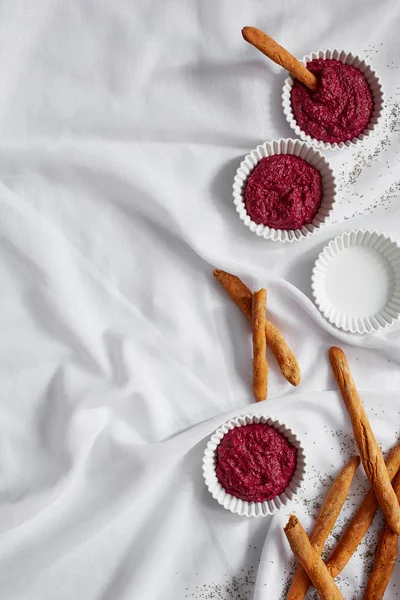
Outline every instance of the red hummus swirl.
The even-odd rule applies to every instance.
[[[333,143],[345,142],[357,137],[367,128],[373,112],[374,104],[372,91],[366,79],[359,69],[351,65],[345,64],[333,59],[315,59],[307,64],[307,68],[319,78],[320,84],[318,92],[313,92],[298,80],[294,82],[291,94],[291,103],[294,117],[301,129],[313,138],[324,142]]]
[[[312,222],[320,206],[322,198],[322,179],[319,171],[301,158],[291,155],[279,154],[261,159],[248,179],[245,192],[245,206],[247,213],[256,224],[263,224],[275,229],[300,229],[304,224]]]
[[[296,467],[297,449],[289,442],[285,436],[273,427],[266,424],[252,424],[231,429],[222,439],[217,449],[217,463],[216,472],[218,480],[227,493],[249,502],[261,502],[272,499],[284,491],[292,478]]]

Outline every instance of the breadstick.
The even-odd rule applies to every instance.
[[[297,386],[300,382],[300,371],[298,363],[295,357],[285,341],[283,336],[275,326],[267,319],[266,322],[266,335],[267,343],[274,355],[279,365],[281,371],[283,375],[293,386]]]
[[[327,561],[327,567],[332,577],[336,577],[344,568],[356,550],[359,544],[365,535],[371,524],[378,508],[378,503],[372,488],[367,494],[365,498],[344,532],[332,554]],[[400,468],[400,443],[391,450],[385,463],[390,480],[392,480]]]
[[[287,538],[293,553],[308,575],[322,600],[343,600],[343,597],[326,567],[318,552],[314,549],[309,540],[306,533],[295,515],[290,515],[289,520],[284,529]]]
[[[329,354],[332,368],[352,423],[353,433],[365,471],[380,506],[385,516],[386,521],[395,533],[400,534],[400,506],[391,484],[381,451],[378,445],[359,396],[344,353],[340,348],[332,347]]]
[[[297,386],[300,382],[300,370],[296,359],[283,337],[276,327],[267,319],[265,328],[267,343],[271,349],[277,361],[283,375],[293,386]],[[249,288],[237,277],[221,270],[214,270],[214,275],[222,285],[236,304],[242,311],[251,323],[252,305],[252,294]]]
[[[284,48],[278,44],[275,40],[257,28],[247,26],[242,29],[242,35],[245,40],[254,46],[266,56],[287,70],[314,92],[318,90],[319,83],[315,75],[309,71],[306,67]]]
[[[326,541],[334,525],[348,494],[349,489],[355,473],[360,463],[360,458],[357,456],[353,456],[344,467],[332,485],[324,502],[315,523],[314,528],[310,536],[310,542],[320,557]],[[287,600],[303,600],[310,584],[310,578],[300,564],[297,569],[287,596]]]
[[[255,398],[257,402],[265,400],[267,396],[268,380],[268,364],[266,356],[266,336],[265,332],[266,312],[266,290],[263,288],[253,294],[252,307],[252,322],[253,344],[253,390]]]
[[[380,535],[374,566],[369,578],[365,595],[365,600],[382,600],[393,571],[398,552],[398,538],[397,534],[393,532],[387,524],[385,524]],[[400,499],[400,475],[397,475],[393,487],[398,499]]]

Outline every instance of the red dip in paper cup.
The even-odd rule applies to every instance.
[[[284,491],[290,483],[296,468],[297,454],[297,448],[291,444],[285,436],[273,427],[265,423],[253,423],[241,427],[237,427],[227,432],[222,439],[217,449],[217,457],[216,474],[220,483],[227,493],[248,502],[262,502],[273,499]]]
[[[202,467],[205,483],[212,496],[226,509],[241,516],[252,517],[262,517],[273,514],[298,497],[306,471],[306,461],[303,448],[298,438],[290,428],[269,416],[252,414],[235,417],[224,423],[212,434],[206,446],[202,463]],[[249,498],[271,497],[260,502],[242,499]],[[233,433],[244,428],[244,433]],[[231,491],[226,491],[225,487]],[[278,493],[284,487],[283,491]]]
[[[316,58],[306,64],[308,69],[318,77],[320,85],[317,92],[313,92],[298,80],[295,80],[291,93],[291,103],[294,117],[302,130],[308,135],[318,140],[329,143],[339,143],[357,138],[367,127],[371,119],[374,108],[374,100],[372,91],[363,73],[357,68],[334,59]]]
[[[277,229],[295,230],[300,229],[306,224],[311,224],[320,207],[323,193],[322,180],[320,171],[304,160],[296,156],[285,154],[279,154],[262,158],[249,177],[246,185],[245,196],[245,208],[252,221],[257,224],[262,224]]]

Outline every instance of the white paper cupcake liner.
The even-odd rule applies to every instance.
[[[294,81],[293,77],[289,75],[284,84],[282,98],[283,111],[290,126],[299,137],[318,148],[326,150],[335,150],[354,146],[364,140],[377,126],[382,114],[384,99],[383,87],[381,81],[374,70],[363,60],[357,56],[342,50],[334,49],[336,50],[320,50],[304,57],[301,62],[305,64],[316,58],[329,59],[334,59],[357,68],[363,73],[373,93],[374,105],[374,110],[370,121],[366,129],[358,137],[345,142],[335,143],[329,143],[318,140],[306,134],[299,126],[294,117],[291,104],[291,92]]]
[[[300,489],[304,479],[306,468],[306,461],[303,449],[298,439],[291,429],[273,418],[262,415],[242,415],[228,421],[219,427],[211,437],[207,444],[203,458],[203,473],[206,485],[212,495],[224,508],[242,516],[253,517],[261,517],[273,514],[294,500]],[[296,469],[288,486],[283,493],[269,501],[259,502],[248,502],[231,495],[227,493],[220,483],[216,475],[217,447],[226,433],[233,428],[247,425],[254,423],[265,423],[273,427],[283,434],[293,446],[297,447],[297,462]]]
[[[337,327],[349,332],[363,334],[378,331],[390,325],[400,317],[400,248],[393,239],[377,232],[366,230],[357,230],[344,233],[330,242],[319,255],[312,273],[312,291],[316,305],[328,321]]]
[[[292,242],[307,238],[325,224],[333,207],[335,199],[335,181],[333,172],[324,156],[314,148],[299,140],[289,139],[277,139],[258,146],[247,155],[241,163],[234,178],[233,191],[234,204],[241,220],[253,233],[266,239],[282,242]],[[292,230],[274,229],[262,224],[256,224],[247,213],[244,202],[245,189],[248,177],[262,158],[278,154],[290,154],[301,158],[320,171],[322,178],[323,196],[321,205],[311,224],[306,224],[300,229]]]

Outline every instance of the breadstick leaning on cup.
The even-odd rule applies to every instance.
[[[282,335],[274,325],[266,318],[265,330],[267,345],[270,347],[277,361],[283,375],[293,386],[297,386],[300,382],[300,369],[297,361]],[[216,278],[221,284],[235,303],[241,310],[251,324],[252,314],[252,293],[248,287],[236,276],[221,270],[216,269],[213,273]]]
[[[374,491],[377,500],[384,514],[387,523],[396,534],[400,536],[400,505],[392,486],[381,451],[376,440],[369,421],[353,380],[345,354],[340,348],[332,347],[329,353],[331,366],[352,423],[353,433],[364,469]]]
[[[317,77],[312,73],[299,61],[283,47],[277,43],[274,39],[262,31],[254,27],[247,26],[242,29],[242,35],[244,39],[277,64],[280,65],[301,81],[313,92],[318,91],[319,85]]]

